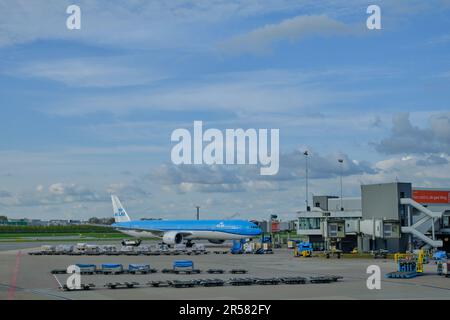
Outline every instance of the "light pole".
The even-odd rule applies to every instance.
[[[305,178],[306,190],[305,195],[306,211],[310,211],[310,208],[308,202],[308,166],[308,156],[309,154],[307,150],[303,153],[305,157],[305,172],[306,180]]]
[[[343,185],[342,181],[343,173],[343,159],[338,159],[338,161],[340,164],[340,210],[342,211],[344,210],[343,205]]]
[[[200,206],[196,206],[197,212],[197,220],[199,220],[199,214]]]

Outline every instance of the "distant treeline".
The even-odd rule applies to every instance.
[[[72,225],[68,226],[0,226],[0,233],[119,233],[118,231],[112,228],[107,226],[103,227],[99,226],[79,225]]]

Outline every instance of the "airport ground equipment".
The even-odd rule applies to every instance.
[[[414,271],[412,272],[393,272],[386,274],[386,278],[396,278],[407,279],[414,278],[420,275],[421,274]]]
[[[83,255],[83,253],[78,251],[74,251],[76,250],[73,251],[66,254],[72,256],[79,256]]]
[[[441,274],[446,277],[450,277],[450,262],[445,261],[445,262],[440,263],[442,264],[442,270]]]
[[[151,281],[147,283],[148,286],[157,287],[169,287],[170,285],[168,281]]]
[[[262,234],[261,237],[261,248],[265,251],[269,251],[272,253],[272,246],[273,240],[272,242],[272,237],[270,234],[266,235],[267,234]]]
[[[95,287],[95,285],[93,284],[81,284],[81,288],[79,289],[73,289],[69,288],[66,284],[59,288],[65,291],[85,291],[90,290],[90,289]]]
[[[169,283],[172,287],[177,288],[190,288],[196,286],[197,282],[192,280],[172,280],[174,281],[169,281]]]
[[[123,241],[121,242],[123,246],[132,246],[137,247],[141,244],[142,240],[140,239],[123,239],[125,240],[121,240]]]
[[[214,254],[228,254],[229,251],[225,250],[223,251],[213,251]]]
[[[101,252],[106,255],[109,254],[113,255],[114,254],[118,253],[117,251],[117,247],[114,245],[102,245],[100,248]]]
[[[144,286],[153,287],[191,288],[199,286],[208,287],[215,287],[227,285],[236,286],[265,285],[263,286],[283,284],[289,285],[304,284],[308,282],[307,277],[294,276],[296,277],[285,277],[263,278],[253,278],[249,277],[245,278],[231,278],[227,280],[219,279],[201,279],[183,280],[151,281],[147,282]],[[323,275],[308,278],[310,283],[328,283],[335,282],[339,279],[343,279],[341,276],[327,275]],[[133,288],[137,286],[141,286],[141,284],[137,282],[108,282],[103,287],[111,289],[126,288]],[[80,289],[74,289],[77,290],[88,290],[96,286],[93,284],[82,284]],[[60,289],[63,289],[67,291],[73,291],[70,289],[60,285]]]
[[[437,270],[437,274],[439,275],[443,275],[443,264],[444,264],[442,260],[438,260],[437,262],[436,260]]]
[[[386,274],[386,278],[402,278],[406,279],[413,278],[417,276],[422,275],[424,270],[423,265],[425,258],[424,250],[420,250],[416,253],[397,253],[394,255],[394,259],[397,264],[397,271]]]
[[[230,254],[242,254],[244,251],[243,246],[245,242],[245,239],[240,239],[242,240],[233,240],[233,245],[230,252],[232,253]]]
[[[136,286],[141,285],[137,282],[125,282],[123,283],[117,282],[113,283],[108,283],[103,286],[111,289],[124,288],[128,288],[130,289],[135,287]]]
[[[138,246],[140,247],[136,248],[136,252],[140,255],[150,255],[151,249],[151,247],[149,246],[142,245],[144,246]]]
[[[325,252],[325,256],[327,259],[335,257],[338,259],[340,259],[341,258],[343,253],[342,250],[334,249],[326,251]]]
[[[76,250],[80,252],[85,250],[87,245],[86,243],[77,243],[75,247]]]
[[[175,244],[173,249],[177,252],[186,253],[187,249],[187,248],[186,244],[179,243],[181,244]]]
[[[374,258],[375,259],[386,259],[387,257],[388,251],[383,249],[377,249],[379,250],[372,251],[372,255]]]
[[[156,269],[152,269],[149,264],[129,264],[128,271],[128,273],[133,274],[138,274],[136,273],[145,274],[152,273],[156,273],[157,271]]]
[[[60,255],[64,255],[68,254],[74,250],[74,246],[72,245],[57,245],[55,249],[55,254]]]
[[[163,253],[169,251],[169,247],[168,245],[164,243],[160,243],[157,249],[160,253]]]
[[[428,259],[426,254],[424,250],[417,250],[416,252],[412,253],[397,253],[393,256],[395,261],[398,265],[398,272],[402,271],[400,265],[401,267],[400,263],[403,262],[405,266],[406,264],[407,266],[407,262],[413,263],[414,262],[416,266],[416,271],[419,273],[423,273],[423,264],[424,264],[428,263]],[[403,267],[406,268],[411,268],[409,267]]]
[[[281,283],[281,280],[277,278],[259,278],[255,279],[254,283],[258,285],[277,285]]]
[[[255,254],[273,254],[273,250],[272,249],[268,249],[261,248],[257,249],[254,253]]]
[[[91,274],[91,275],[96,273],[97,269],[96,270],[96,265],[92,264],[76,264],[76,265],[80,270],[80,274]]]
[[[344,278],[341,276],[331,275],[327,275],[325,276],[331,278],[334,282],[338,282],[336,281],[340,280]]]
[[[205,245],[203,244],[195,243],[192,247],[192,251],[195,252],[205,252],[206,250]]]
[[[447,253],[444,251],[437,251],[433,254],[432,259],[435,261],[442,261],[447,259]]]
[[[43,254],[50,255],[54,254],[54,253],[56,250],[56,246],[50,245],[43,245],[41,248],[41,253]]]
[[[137,256],[141,254],[142,253],[134,249],[132,250],[131,250],[123,252],[121,253],[127,256]]]
[[[124,272],[124,269],[122,264],[113,264],[110,263],[106,264],[102,264],[101,267],[101,273],[106,274],[120,274]]]
[[[278,279],[284,284],[305,284],[307,280],[307,278],[303,277],[283,277]]]
[[[229,272],[232,274],[244,274],[248,273],[248,271],[244,269],[233,269]]]
[[[287,248],[290,249],[295,249],[297,247],[298,243],[302,242],[300,241],[302,240],[293,239],[289,239],[287,242]]]
[[[101,255],[102,253],[100,247],[101,246],[95,245],[86,244],[84,249],[84,253],[87,255]]]
[[[244,243],[243,246],[243,253],[246,254],[253,254],[253,248],[251,243]]]
[[[312,276],[314,277],[310,277],[310,282],[313,283],[328,283],[335,282],[338,280],[333,276]]]
[[[290,249],[294,249],[296,247],[296,243],[294,241],[290,240],[288,240],[287,243],[287,248]]]
[[[206,272],[210,274],[223,274],[225,271],[222,269],[208,269]]]
[[[250,278],[232,278],[228,280],[228,283],[233,286],[247,286],[255,284],[254,279]]]
[[[294,256],[297,257],[311,257],[312,255],[313,250],[312,243],[308,242],[299,242],[295,248],[294,249]]]
[[[194,264],[193,261],[189,260],[177,260],[173,262],[173,266],[172,269],[163,269],[162,272],[165,273],[173,273],[178,274],[182,272],[188,274],[197,274],[201,272],[200,270],[194,268]]]
[[[43,255],[42,251],[31,251],[33,252],[29,252],[28,255]]]
[[[220,279],[202,279],[197,282],[197,283],[199,286],[208,287],[212,287],[223,286],[225,283],[225,281]]]
[[[52,269],[50,273],[53,274],[67,274],[67,269],[54,269],[53,271]]]

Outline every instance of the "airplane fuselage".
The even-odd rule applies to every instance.
[[[183,234],[183,238],[187,240],[195,240],[199,239],[214,240],[235,240],[255,237],[261,234],[261,229],[252,222],[241,220],[148,220],[140,221],[136,221],[118,222],[112,225],[125,234],[136,237],[163,237],[164,234],[170,232]]]

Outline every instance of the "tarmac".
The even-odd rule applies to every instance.
[[[289,299],[322,299],[326,300],[343,299],[450,299],[450,279],[436,274],[436,265],[432,263],[425,265],[425,272],[422,276],[410,279],[386,279],[384,275],[397,269],[394,261],[386,259],[362,259],[356,258],[328,259],[316,257],[306,258],[293,257],[292,251],[285,249],[275,249],[274,254],[254,255],[209,254],[205,255],[151,256],[31,256],[28,252],[38,250],[43,243],[0,243],[0,300],[47,299],[103,300],[114,299],[118,300],[135,299],[189,299],[200,300],[217,299],[234,300],[247,299],[254,300]],[[109,282],[137,282],[143,285],[150,281],[171,280],[184,280],[212,278],[227,280],[234,277],[251,277],[266,278],[292,276],[312,277],[321,275],[335,275],[344,277],[339,281],[325,284],[267,285],[179,288],[142,287],[130,289],[110,289],[103,286]],[[103,263],[121,263],[126,267],[131,263],[144,263],[149,264],[160,272],[144,275],[82,275],[82,283],[94,283],[96,287],[88,291],[64,291],[59,288],[58,281],[64,284],[68,275],[53,275],[49,272],[54,269],[65,269],[68,265],[86,263],[99,265]],[[204,271],[199,274],[164,274],[159,271],[171,267],[174,260],[193,260],[196,269]],[[368,288],[366,283],[369,276],[366,272],[369,265],[378,265],[382,273],[380,290]],[[249,270],[247,275],[234,275],[227,272],[223,274],[206,274],[206,269],[221,269],[228,271],[237,268]]]

